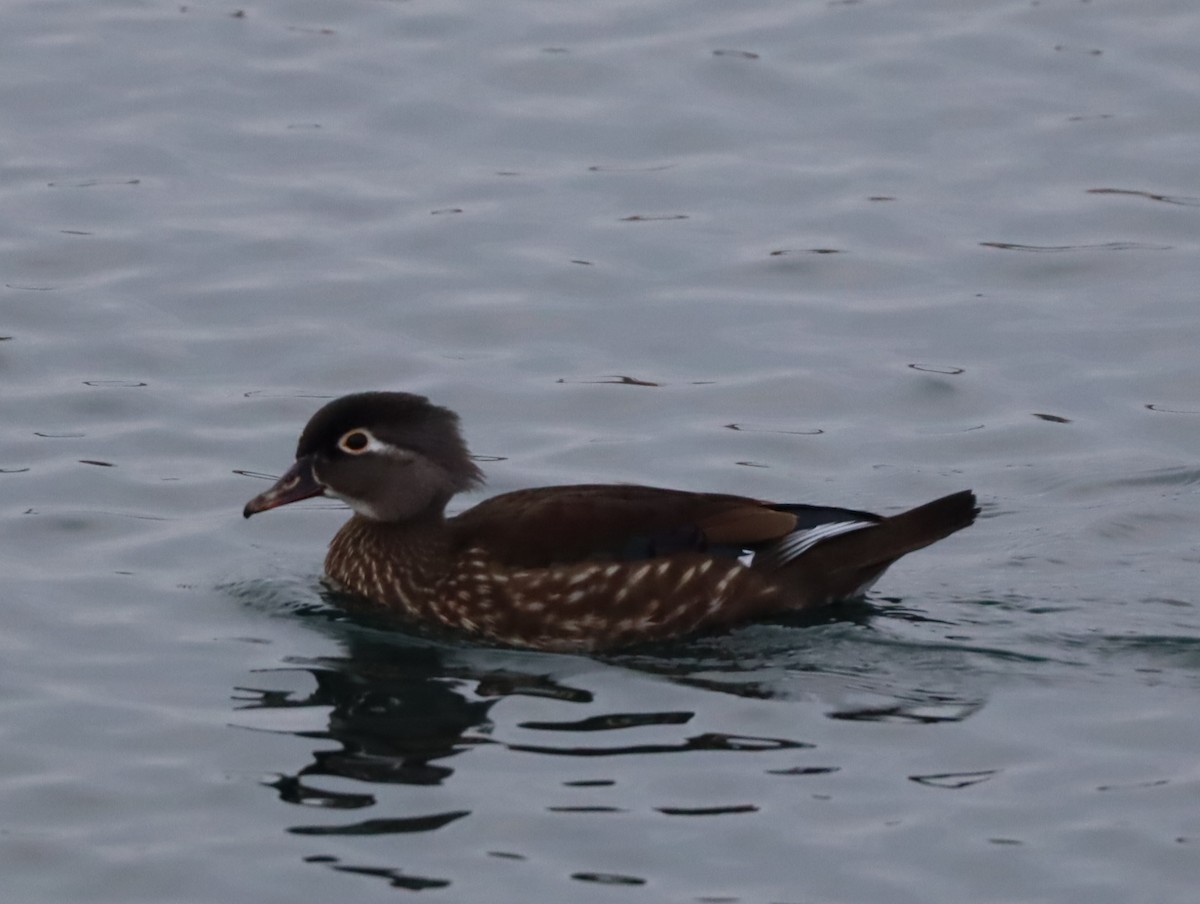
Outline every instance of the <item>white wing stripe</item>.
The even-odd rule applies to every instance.
[[[771,551],[781,564],[794,560],[821,541],[857,530],[875,526],[875,522],[852,521],[854,522],[838,522],[823,524],[809,529],[794,532],[783,539],[776,548]]]

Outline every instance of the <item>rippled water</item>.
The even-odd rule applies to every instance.
[[[359,0],[246,4],[30,0],[6,3],[0,39],[0,359],[3,630],[0,635],[0,868],[7,901],[385,901],[410,891],[443,901],[954,902],[1192,902],[1200,875],[1197,564],[1200,398],[1195,87],[1200,15],[1189,3],[1003,2],[504,3]],[[866,604],[624,655],[584,658],[485,649],[415,638],[343,617],[318,580],[320,559],[345,510],[318,501],[243,523],[240,507],[287,465],[300,426],[323,399],[366,387],[423,391],[459,411],[494,492],[551,482],[632,481],[891,511],[970,486],[985,503],[976,526],[895,566]]]

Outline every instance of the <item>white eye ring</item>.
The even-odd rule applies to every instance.
[[[357,456],[378,447],[380,442],[368,431],[361,428],[356,428],[344,434],[337,442],[337,447],[342,451],[348,454]]]

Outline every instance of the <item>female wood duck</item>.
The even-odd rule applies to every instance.
[[[631,485],[574,485],[521,490],[496,496],[454,517],[444,516],[450,498],[483,482],[459,432],[457,414],[415,394],[371,391],[339,398],[318,410],[301,433],[294,464],[274,486],[245,505],[245,516],[321,494],[344,500],[355,513],[333,538],[324,566],[329,578],[383,610],[455,629],[487,641],[542,650],[592,651],[673,638],[787,610],[807,609],[862,595],[896,559],[972,524],[978,511],[973,493],[964,490],[888,518],[861,511]]]

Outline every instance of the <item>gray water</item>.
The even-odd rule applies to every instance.
[[[1194,902],[1200,875],[1198,526],[1200,13],[1192,2],[796,2],[511,2],[14,0],[0,4],[0,569],[0,884],[5,902],[251,902],[431,900],[453,902]],[[985,504],[976,526],[897,565],[864,604],[621,657],[568,657],[435,643],[342,618],[319,582],[321,554],[346,510],[317,500],[244,523],[240,506],[287,466],[301,425],[324,399],[368,387],[421,391],[459,411],[494,492],[551,482],[630,481],[892,511],[972,486]]]

